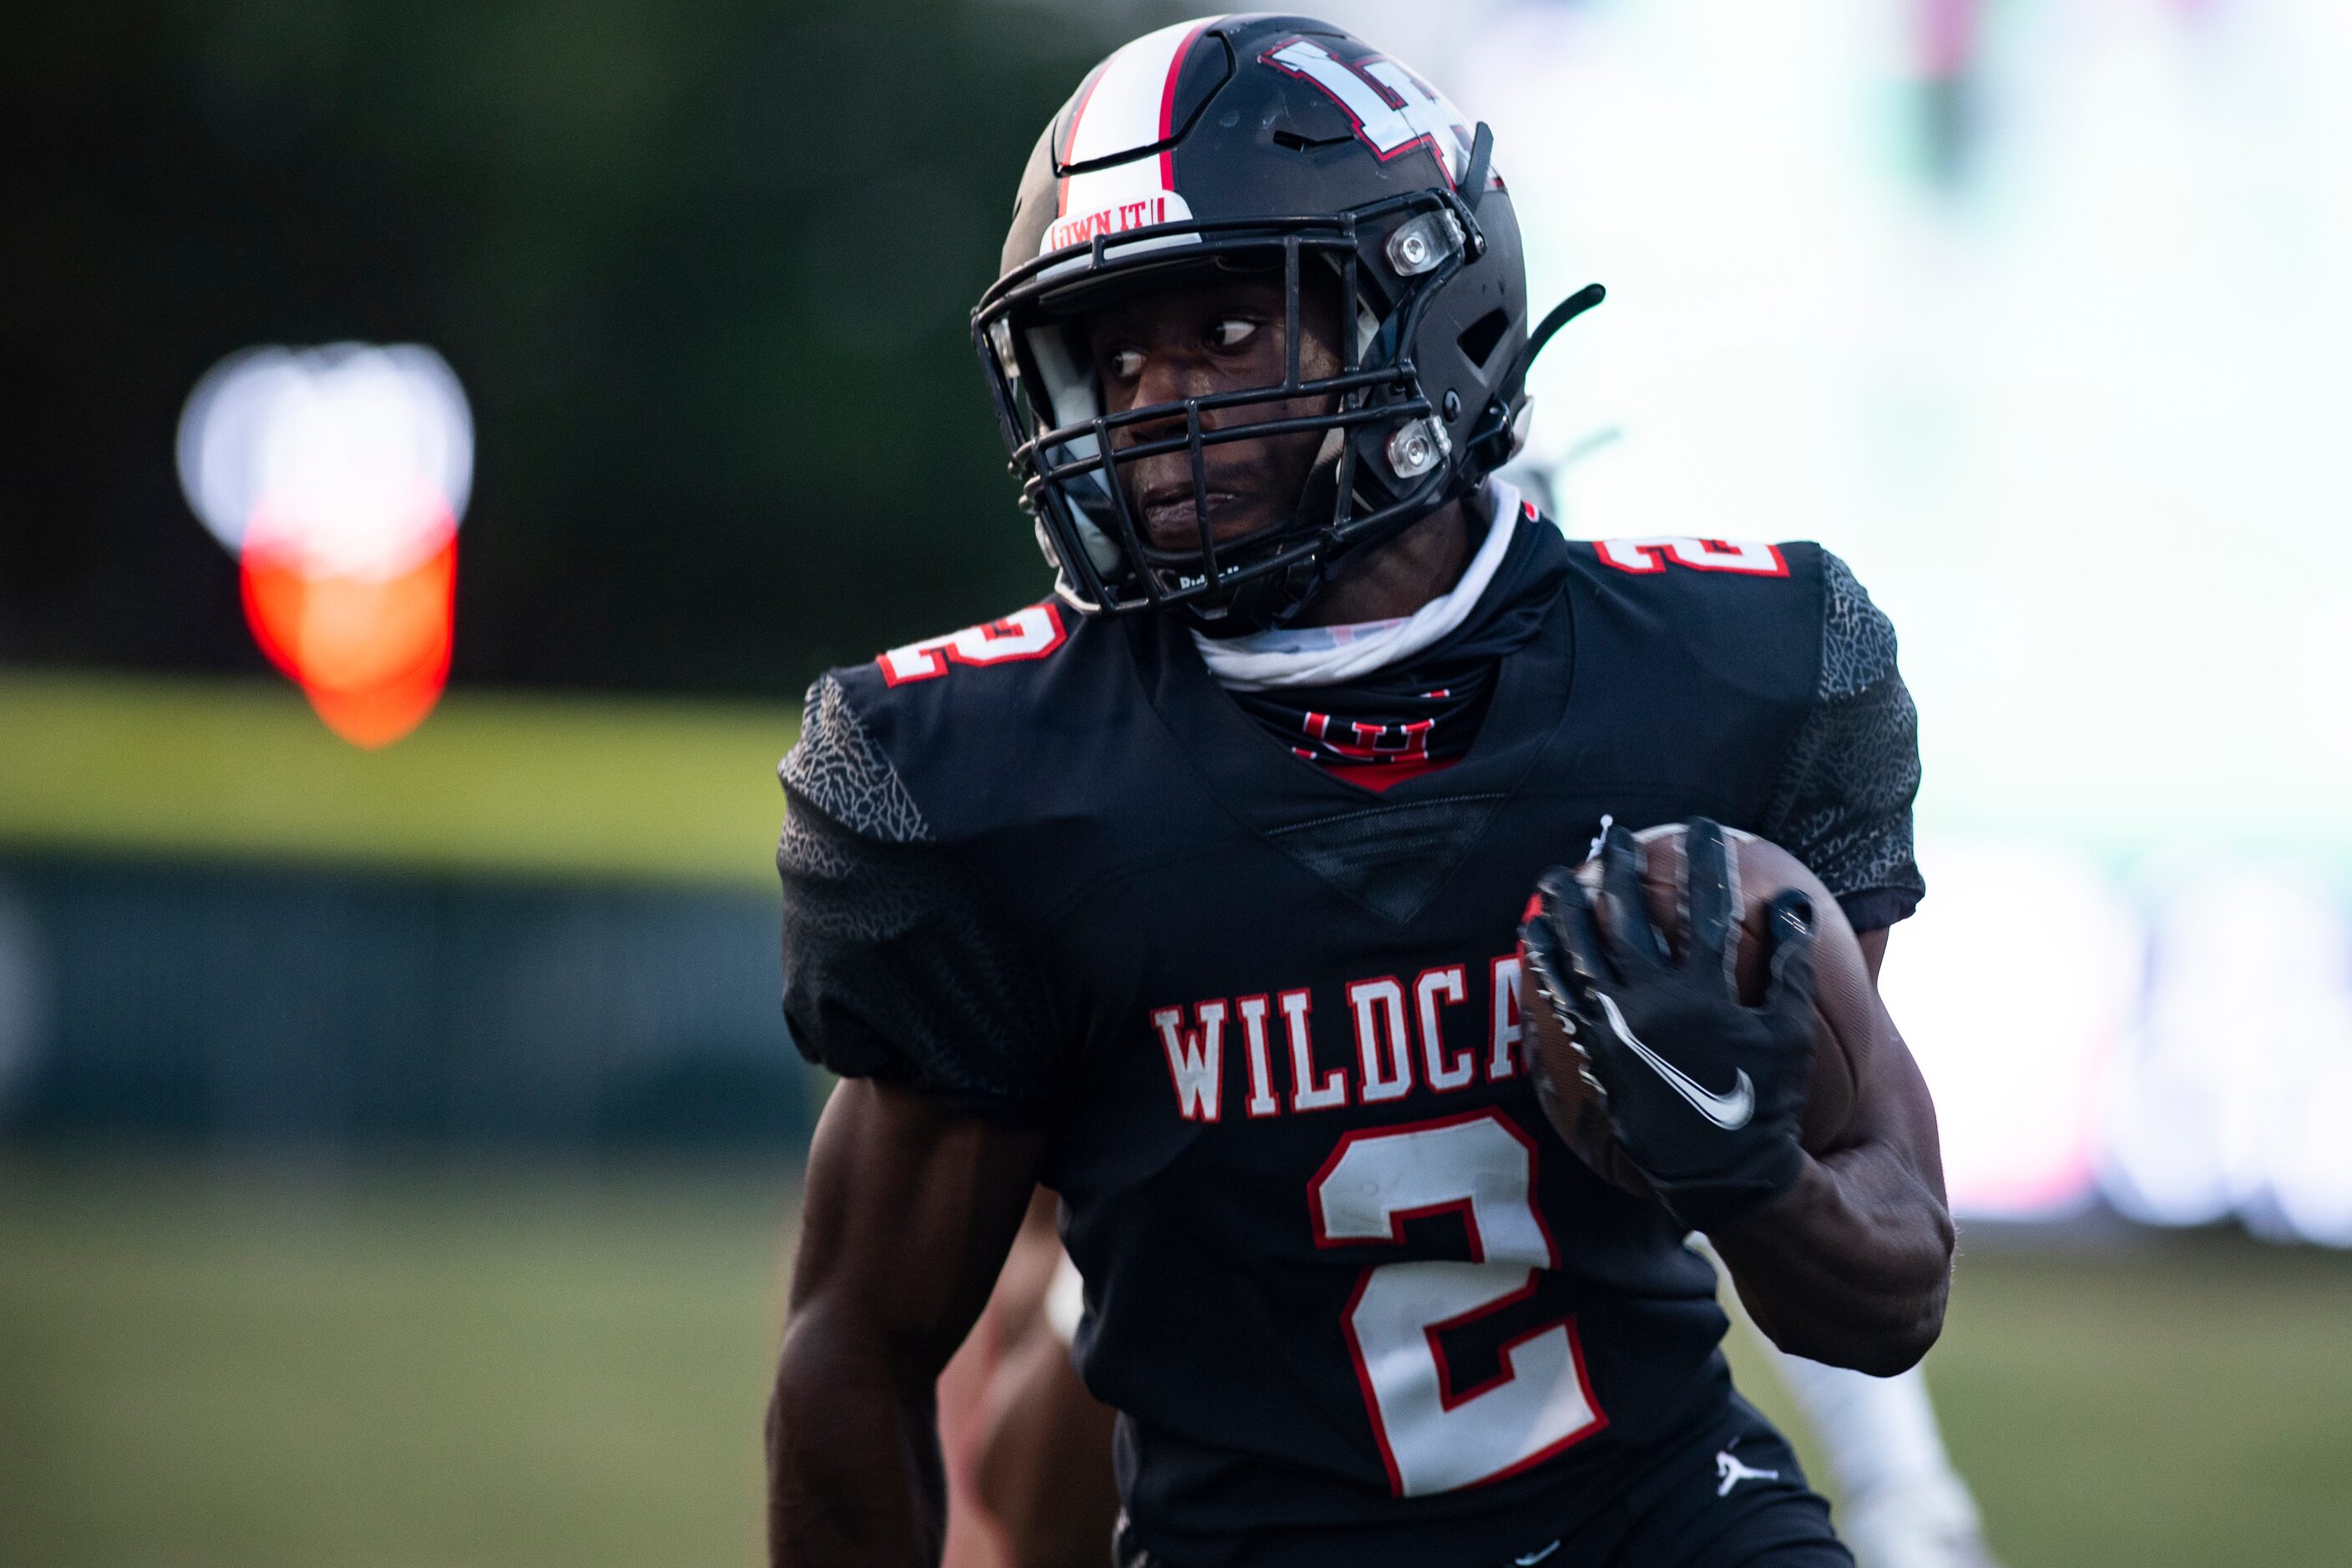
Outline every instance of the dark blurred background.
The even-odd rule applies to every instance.
[[[0,897],[41,998],[0,1053],[0,1122],[25,1137],[123,1136],[286,1145],[797,1148],[812,1107],[778,1014],[766,851],[782,803],[768,773],[792,739],[798,694],[818,669],[1025,603],[1045,585],[968,342],[968,310],[994,274],[1013,182],[1043,122],[1095,58],[1157,13],[906,0],[839,7],[711,3],[572,6],[270,0],[54,8],[13,19],[0,69],[5,171],[0,355],[16,395],[0,434],[0,655],[17,756],[0,785]],[[466,388],[478,454],[457,575],[451,698],[428,731],[377,755],[344,757],[275,680],[240,596],[238,559],[194,524],[173,458],[182,406],[206,369],[250,344],[429,343]],[[563,691],[701,700],[704,707],[564,708]],[[552,725],[568,760],[511,742],[515,726]],[[537,691],[537,705],[485,717],[478,693]],[[289,837],[298,794],[323,813]],[[186,733],[157,756],[162,714]]]
[[[795,1053],[777,1008],[774,772],[816,671],[1032,600],[1045,586],[968,342],[967,310],[994,272],[1013,184],[1042,124],[1091,61],[1157,13],[898,0],[830,5],[131,0],[11,13],[0,46],[0,1562],[15,1565],[749,1563],[756,1553],[756,1439],[803,1147],[825,1087]],[[379,751],[346,745],[265,658],[241,598],[239,559],[199,527],[174,468],[175,426],[198,377],[239,349],[348,342],[431,344],[464,384],[478,456],[461,541],[449,690],[421,730]]]
[[[172,468],[172,432],[187,391],[214,362],[253,342],[425,342],[446,356],[471,396],[482,457],[465,540],[455,681],[793,698],[817,668],[1023,603],[1041,584],[965,331],[967,311],[994,274],[1013,181],[1046,115],[1143,7],[1047,10],[929,0],[818,7],[688,0],[662,5],[299,0],[179,5],[136,2],[25,11],[0,51],[0,136],[5,139],[0,353],[16,395],[0,440],[0,659],[95,667],[257,673],[266,668],[238,615],[235,563],[189,523]]]

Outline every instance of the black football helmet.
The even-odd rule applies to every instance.
[[[1489,164],[1490,138],[1412,71],[1333,25],[1297,16],[1258,15],[1178,24],[1129,42],[1096,67],[1045,131],[1024,174],[998,279],[973,312],[973,333],[1024,497],[1063,599],[1087,613],[1181,606],[1207,629],[1225,631],[1284,624],[1349,561],[1475,487],[1517,451],[1526,433],[1526,366],[1549,332],[1601,295],[1588,288],[1529,334],[1520,237],[1507,192]],[[1176,268],[1279,268],[1285,280],[1287,371],[1283,383],[1107,413],[1078,324],[1105,294]],[[1222,542],[1212,538],[1202,447],[1318,428],[1326,434],[1314,472],[1288,521]],[[1191,451],[1199,547],[1171,552],[1148,543],[1117,471],[1121,464],[1179,449]],[[1337,279],[1344,328],[1339,374],[1300,379],[1301,279],[1317,267]],[[1329,412],[1205,429],[1205,413],[1322,396]],[[1114,449],[1113,431],[1139,425],[1182,430]]]

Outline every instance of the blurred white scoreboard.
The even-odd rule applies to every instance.
[[[2336,0],[2050,0],[1979,8],[1962,33],[1920,33],[1920,18],[1966,10],[1853,0],[1766,7],[1728,0],[1479,5],[1476,26],[1426,68],[1467,111],[1486,119],[1527,237],[1535,310],[1598,278],[1610,301],[1559,337],[1533,374],[1535,462],[1549,467],[1565,527],[1582,537],[1818,538],[1845,557],[1895,621],[1922,719],[1921,856],[1930,896],[1891,942],[1885,989],[1937,1093],[1953,1197],[1966,1215],[2056,1217],[2099,1201],[2153,1222],[2240,1218],[2260,1232],[2352,1245],[2352,8]]]
[[[2127,1215],[2161,1224],[2198,1224],[2236,1215],[2260,1233],[2352,1246],[2352,934],[2340,897],[2293,861],[2192,859],[2116,876],[2082,850],[2012,839],[1950,837],[1922,844],[1933,893],[1891,943],[1882,987],[1928,1079],[1937,1103],[1954,1205],[1966,1215],[2015,1218],[2063,1216],[2102,1196]]]

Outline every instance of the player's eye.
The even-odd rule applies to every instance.
[[[1140,374],[1145,357],[1141,351],[1130,347],[1112,350],[1108,358],[1108,367],[1114,378],[1122,382],[1134,380]]]
[[[1229,317],[1218,320],[1210,327],[1209,341],[1214,346],[1220,348],[1234,348],[1249,341],[1259,330],[1258,323],[1244,318]]]

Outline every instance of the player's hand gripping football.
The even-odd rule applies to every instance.
[[[1685,938],[1679,955],[1670,952],[1649,917],[1635,841],[1623,827],[1610,827],[1601,847],[1601,919],[1574,873],[1559,868],[1544,876],[1521,937],[1538,987],[1601,1092],[1616,1143],[1680,1222],[1697,1230],[1730,1225],[1762,1206],[1796,1182],[1803,1164],[1798,1128],[1809,1089],[1813,1028],[1811,906],[1802,892],[1783,892],[1769,905],[1769,984],[1759,1007],[1742,1005],[1735,979],[1737,897],[1721,827],[1701,817],[1686,829]]]

